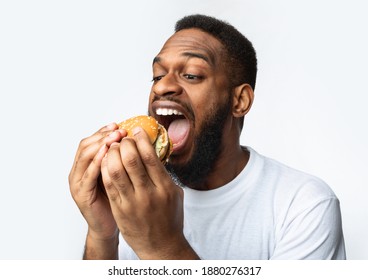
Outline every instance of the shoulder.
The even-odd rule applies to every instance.
[[[311,207],[327,200],[332,201],[338,201],[337,197],[332,189],[325,181],[318,177],[296,169],[286,165],[274,159],[264,156],[249,148],[246,149],[249,149],[254,161],[258,161],[258,186],[262,185],[263,193],[267,193],[273,201],[275,209],[273,210],[280,210],[285,207],[289,208],[292,207],[297,211],[301,211],[306,208]]]
[[[247,147],[248,151],[249,150],[254,161],[258,161],[258,167],[262,169],[262,175],[266,181],[268,180],[278,185],[278,187],[284,190],[294,191],[298,192],[303,190],[313,195],[319,194],[325,196],[335,196],[334,192],[327,183],[320,178],[311,174],[305,172],[289,166],[274,159],[265,156],[260,154],[254,150]]]
[[[271,209],[272,213],[275,245],[275,249],[272,255],[272,259],[345,259],[345,253],[339,201],[332,189],[326,182],[315,176],[290,167],[273,159],[265,157],[253,151],[253,155],[259,163],[258,183],[257,188],[261,185],[262,195],[268,198],[267,203]]]

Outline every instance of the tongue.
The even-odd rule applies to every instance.
[[[190,127],[189,122],[187,119],[177,119],[173,121],[172,121],[168,129],[168,133],[171,140],[172,140],[173,144],[177,144],[184,140],[189,131]]]

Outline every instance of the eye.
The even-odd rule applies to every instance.
[[[159,76],[154,76],[152,80],[153,83],[160,81],[164,76],[165,75],[161,75]]]
[[[203,78],[204,77],[192,74],[185,74],[183,75],[186,79],[191,80],[198,80]]]

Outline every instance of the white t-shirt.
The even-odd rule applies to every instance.
[[[332,190],[320,179],[288,167],[278,162],[260,155],[252,149],[247,147],[250,152],[250,158],[246,166],[234,180],[219,188],[208,191],[199,191],[184,187],[184,233],[188,241],[201,259],[345,259],[345,250],[339,202]],[[121,237],[119,248],[119,255],[121,259],[138,259],[135,254]]]

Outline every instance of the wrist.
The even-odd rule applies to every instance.
[[[136,252],[139,258],[143,260],[150,260],[148,259],[155,260],[199,260],[200,258],[187,241],[184,236],[182,238],[174,240],[171,242],[166,242],[158,248],[150,250],[145,250],[142,252]]]
[[[118,239],[119,233],[119,231],[117,227],[112,233],[110,232],[106,232],[96,231],[92,229],[89,226],[87,233],[87,238],[100,242],[110,242],[115,240]]]
[[[83,259],[87,259],[91,260],[96,259],[118,259],[119,232],[117,231],[114,235],[110,236],[102,236],[88,229],[88,231],[86,239],[85,250],[84,254]]]

